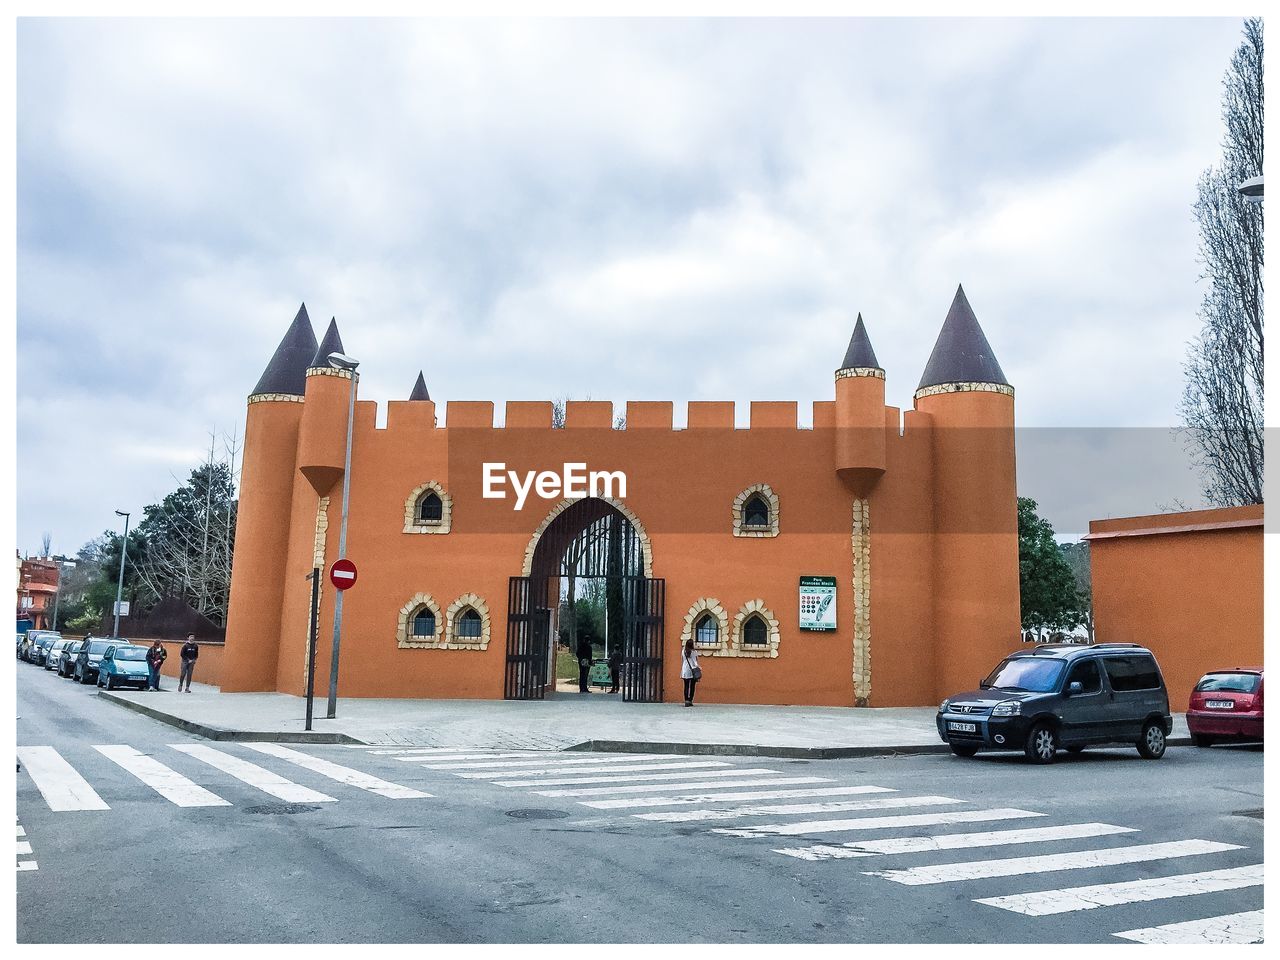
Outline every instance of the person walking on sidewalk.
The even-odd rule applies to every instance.
[[[686,641],[684,647],[681,674],[684,684],[684,706],[689,707],[693,706],[696,685],[702,674],[698,661],[697,653],[694,647],[694,642],[691,638]]]
[[[162,665],[167,656],[167,652],[158,638],[148,650],[146,657],[149,670],[148,689],[160,690],[159,679]]]
[[[608,661],[610,671],[611,685],[610,694],[617,694],[619,690],[621,655],[620,649],[615,645],[614,649],[609,652]]]
[[[593,653],[591,641],[585,636],[579,638],[576,652],[579,668],[579,693],[589,693],[588,682]]]
[[[186,692],[190,692],[190,685],[195,664],[199,654],[199,647],[195,641],[194,634],[188,634],[186,642],[180,650],[181,666],[178,691],[182,693],[184,681]]]

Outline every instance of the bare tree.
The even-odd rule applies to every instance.
[[[52,537],[50,532],[43,532],[41,540],[41,557],[51,557],[51,549]]]
[[[1181,412],[1198,460],[1205,472],[1205,497],[1214,504],[1231,505],[1263,502],[1263,417],[1264,383],[1263,245],[1264,225],[1262,205],[1245,200],[1236,189],[1242,181],[1260,175],[1263,169],[1263,24],[1257,18],[1244,21],[1244,40],[1234,54],[1224,79],[1223,115],[1226,128],[1221,163],[1202,174],[1194,209],[1200,230],[1200,255],[1209,284],[1199,312],[1204,327],[1189,348]]]

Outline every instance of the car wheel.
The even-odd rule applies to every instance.
[[[970,758],[976,755],[978,751],[978,746],[952,743],[950,745],[951,752],[958,757]]]
[[[1210,736],[1198,734],[1191,734],[1191,743],[1198,748],[1206,748],[1213,745],[1214,739]]]
[[[1159,759],[1164,755],[1166,748],[1166,739],[1163,724],[1155,721],[1148,721],[1143,727],[1140,738],[1136,746],[1140,755],[1148,759]]]
[[[113,690],[115,686],[115,676],[109,676],[105,682],[105,688],[109,691]]]
[[[1074,754],[1078,754],[1082,752],[1085,746],[1078,744],[1074,745],[1070,745],[1065,748],[1068,753]]]
[[[1028,760],[1037,764],[1049,764],[1055,761],[1058,748],[1058,741],[1056,733],[1047,723],[1037,723],[1030,730],[1025,744],[1024,751]]]

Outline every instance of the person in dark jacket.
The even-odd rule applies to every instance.
[[[579,669],[579,693],[589,693],[589,674],[593,653],[592,645],[589,639],[584,636],[579,638],[576,654],[578,659]]]
[[[612,694],[618,692],[619,688],[621,656],[621,652],[616,645],[610,652],[608,658],[611,680],[611,688],[608,692]]]
[[[161,642],[157,639],[147,651],[146,660],[149,668],[148,689],[160,690],[159,679],[162,665],[167,656],[167,652]]]
[[[180,650],[181,666],[178,689],[179,693],[183,691],[185,681],[185,691],[190,693],[190,685],[195,664],[199,654],[199,647],[195,641],[194,634],[188,634],[186,642]]]

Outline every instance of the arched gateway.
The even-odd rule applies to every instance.
[[[650,542],[641,524],[624,505],[599,497],[562,502],[549,514],[534,535],[526,551],[522,576],[510,577],[509,590],[505,698],[510,699],[542,699],[549,683],[553,683],[553,616],[558,607],[562,583],[589,578],[605,579],[609,614],[622,636],[621,688],[624,701],[661,702],[665,581],[653,578]]]

